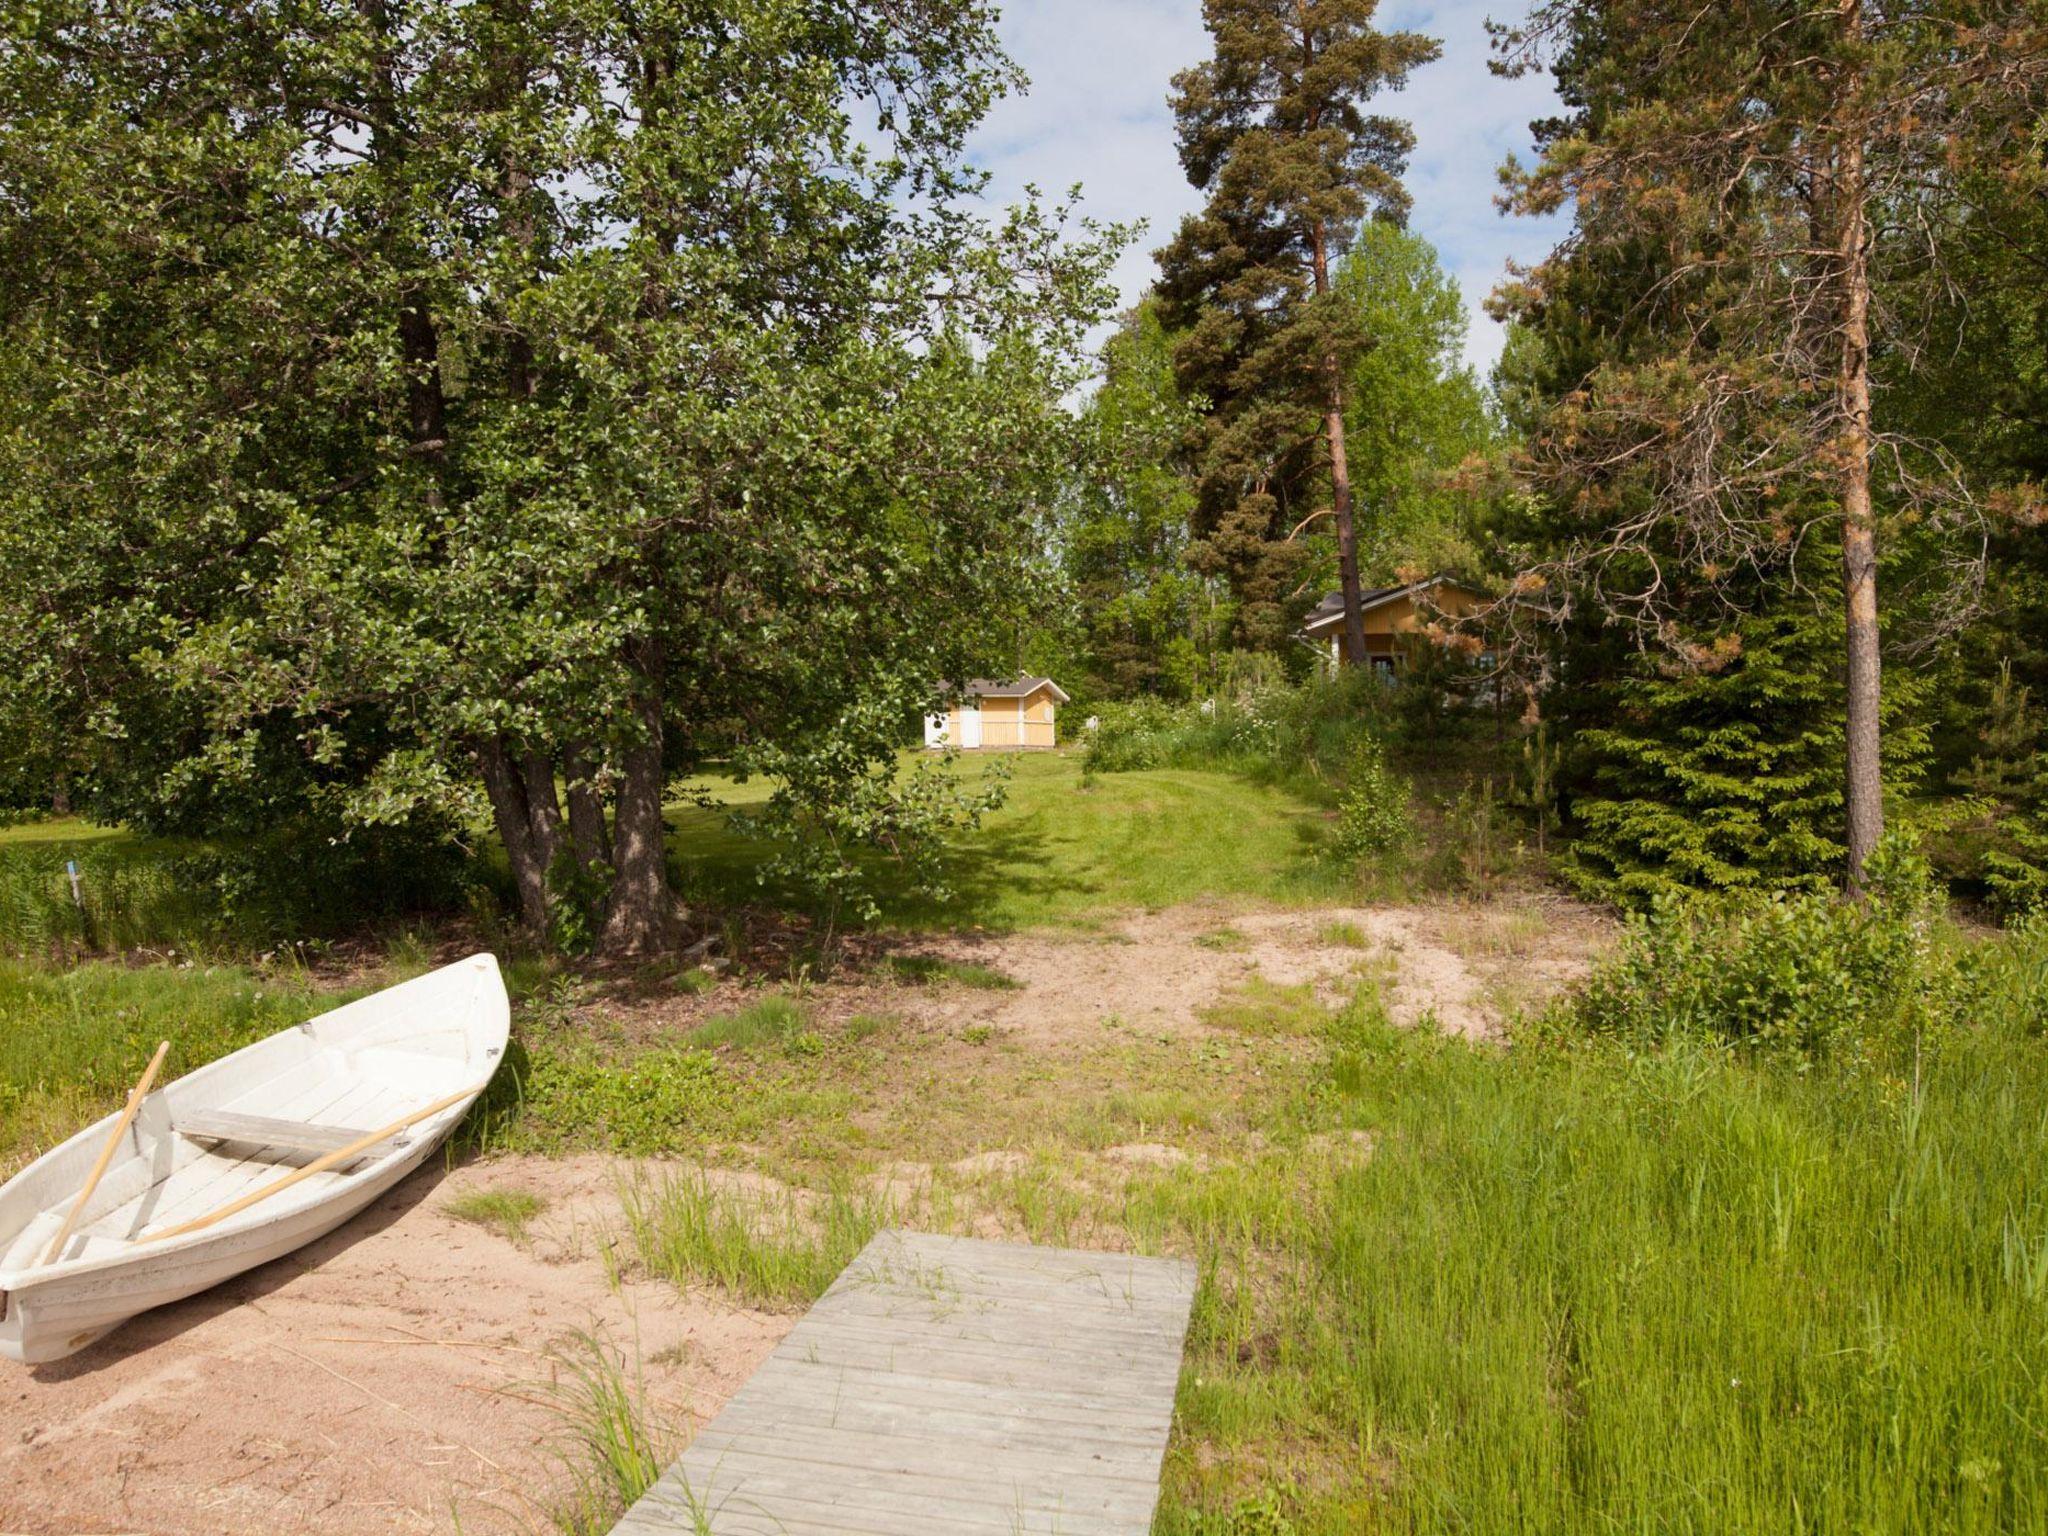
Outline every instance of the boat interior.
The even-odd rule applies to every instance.
[[[66,1265],[133,1253],[139,1239],[217,1210],[280,1175],[342,1148],[486,1076],[498,1057],[503,1035],[478,1026],[477,975],[443,971],[288,1029],[154,1091],[143,1102],[113,1161],[55,1262]],[[40,1266],[113,1124],[105,1119],[52,1151],[0,1191],[0,1273]],[[377,1162],[403,1154],[411,1140],[403,1130],[342,1165],[311,1176],[257,1208],[273,1217],[319,1202]]]

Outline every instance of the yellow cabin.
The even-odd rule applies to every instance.
[[[1402,664],[1401,636],[1413,634],[1429,623],[1467,615],[1486,602],[1485,594],[1441,576],[1395,587],[1368,589],[1361,593],[1361,616],[1365,633],[1366,662],[1391,673]],[[1332,592],[1310,612],[1298,636],[1324,654],[1332,668],[1344,661],[1342,592]]]
[[[925,746],[932,750],[955,747],[967,750],[1049,748],[1056,744],[1056,710],[1069,696],[1048,678],[1026,676],[1007,682],[982,679],[970,680],[943,712],[927,716],[925,723]]]

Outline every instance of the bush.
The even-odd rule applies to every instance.
[[[1983,958],[1971,955],[1943,921],[1923,864],[1882,855],[1872,866],[1880,881],[1877,894],[1860,904],[1814,893],[1724,893],[1658,897],[1649,913],[1632,919],[1620,951],[1549,1021],[1551,1029],[1651,1046],[1679,1038],[1794,1054],[1809,1062],[1908,1052],[1933,1044],[1968,1017],[1989,976]]]
[[[1376,735],[1362,735],[1353,749],[1338,807],[1338,825],[1332,853],[1348,865],[1391,852],[1405,843],[1412,831],[1407,785],[1389,766],[1384,745]]]
[[[1390,716],[1398,689],[1389,689],[1383,678],[1361,667],[1332,676],[1319,674],[1295,686],[1256,673],[1239,690],[1196,703],[1170,704],[1152,698],[1103,707],[1088,741],[1085,762],[1089,772],[1122,772],[1166,768],[1224,768],[1325,799],[1346,776],[1346,767],[1361,738]]]
[[[2027,1037],[2048,1034],[2048,913],[2036,912],[2015,922],[2000,940],[1982,945],[1969,956],[1969,969],[1972,980],[1971,1022],[1989,1026],[2008,1025]]]
[[[1126,772],[1150,770],[1168,765],[1183,750],[1178,738],[1193,707],[1172,705],[1157,699],[1145,698],[1101,708],[1084,750],[1084,766],[1088,772]]]

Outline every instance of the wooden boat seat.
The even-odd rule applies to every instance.
[[[178,1112],[171,1127],[177,1134],[191,1138],[320,1153],[335,1152],[361,1139],[368,1130],[259,1116],[223,1110],[195,1110]],[[402,1131],[365,1155],[406,1144],[409,1139]]]

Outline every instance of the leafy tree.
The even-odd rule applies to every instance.
[[[1993,156],[2037,119],[2048,63],[2039,17],[2021,0],[1984,6],[1849,0],[1813,11],[1762,0],[1703,10],[1665,10],[1633,0],[1550,0],[1500,40],[1509,72],[1553,63],[1568,114],[1540,127],[1543,157],[1531,171],[1510,167],[1512,203],[1526,213],[1574,208],[1576,232],[1509,302],[1553,304],[1574,273],[1656,275],[1629,288],[1624,345],[1604,347],[1572,388],[1556,394],[1530,449],[1536,477],[1580,509],[1584,530],[1568,561],[1596,573],[1566,585],[1655,632],[1670,620],[1671,558],[1693,581],[1745,583],[1760,573],[1797,576],[1798,552],[1813,534],[1839,541],[1843,571],[1846,878],[1854,891],[1882,830],[1878,575],[1881,531],[1923,539],[1931,526],[1974,519],[1976,507],[1947,465],[1882,420],[1873,400],[1873,349],[1897,345],[1896,314],[1874,300],[1896,273],[1943,264],[1960,158]],[[1968,604],[1944,594],[1935,618],[1954,623]],[[2039,179],[2033,161],[2014,174]]]
[[[1368,216],[1398,220],[1408,203],[1399,179],[1413,138],[1406,124],[1365,110],[1379,90],[1401,87],[1412,69],[1437,57],[1437,43],[1417,34],[1375,28],[1376,0],[1204,0],[1215,57],[1176,76],[1174,101],[1183,167],[1208,202],[1160,253],[1164,319],[1176,333],[1175,367],[1183,389],[1209,406],[1196,438],[1196,568],[1226,578],[1238,603],[1237,628],[1243,642],[1274,649],[1284,637],[1304,568],[1299,533],[1326,513],[1334,524],[1351,653],[1364,655],[1358,551],[1345,421],[1347,380],[1366,342],[1355,307],[1341,303],[1334,291],[1336,265]]]
[[[1423,237],[1383,221],[1367,222],[1338,268],[1334,289],[1368,343],[1352,363],[1346,389],[1345,430],[1355,495],[1375,513],[1359,535],[1359,563],[1370,576],[1392,582],[1405,571],[1474,570],[1482,559],[1469,527],[1474,498],[1453,477],[1464,461],[1494,449],[1496,436],[1479,381],[1462,358],[1467,319],[1457,284],[1440,268],[1435,250]]]
[[[1132,310],[1102,350],[1103,380],[1081,413],[1082,466],[1063,509],[1059,542],[1079,621],[1076,697],[1123,698],[1142,692],[1178,692],[1187,679],[1173,676],[1170,663],[1180,649],[1214,649],[1207,631],[1205,585],[1185,563],[1193,496],[1178,451],[1195,418],[1173,379],[1171,340],[1160,321],[1158,303],[1149,298]]]
[[[10,549],[29,558],[0,578],[0,631],[39,633],[48,656],[10,648],[36,713],[75,720],[98,813],[209,826],[317,811],[346,828],[489,807],[533,927],[550,927],[560,889],[604,889],[602,941],[615,952],[660,947],[675,934],[662,807],[666,782],[717,752],[798,778],[794,754],[811,750],[835,764],[803,781],[857,798],[870,826],[903,729],[939,681],[987,666],[1039,545],[1036,510],[1069,450],[1063,412],[1079,335],[1103,301],[1103,246],[1070,244],[1035,206],[990,229],[961,211],[963,138],[1012,76],[982,5],[397,0],[277,7],[236,0],[159,9],[59,0],[7,7],[0,87],[0,356],[0,447]]]

